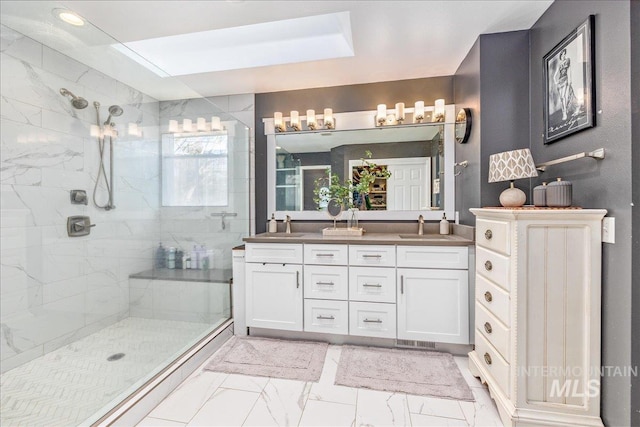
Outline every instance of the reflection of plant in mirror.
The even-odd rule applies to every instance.
[[[318,209],[325,209],[329,200],[335,200],[339,202],[346,208],[357,208],[364,204],[365,198],[369,193],[371,184],[378,178],[388,179],[391,175],[386,166],[379,166],[361,157],[361,165],[357,170],[357,178],[353,180],[349,179],[342,183],[336,174],[332,174],[330,167],[326,171],[326,177],[319,178],[315,181],[314,198],[314,202],[318,205]],[[367,159],[372,159],[372,151],[366,150],[365,155]]]

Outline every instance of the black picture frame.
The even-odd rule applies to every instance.
[[[543,63],[544,87],[543,105],[544,125],[543,143],[548,144],[578,132],[595,126],[595,69],[594,65],[595,53],[595,15],[590,15],[587,20],[580,25],[544,56]]]

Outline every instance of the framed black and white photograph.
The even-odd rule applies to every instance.
[[[545,88],[544,97],[544,143],[549,144],[574,133],[595,126],[594,56],[594,26],[595,16],[591,15],[586,21],[573,31],[549,52],[543,58]]]

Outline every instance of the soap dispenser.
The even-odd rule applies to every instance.
[[[450,225],[447,219],[446,218],[446,214],[443,213],[443,217],[441,221],[440,222],[440,234],[443,235],[448,235],[450,232]]]
[[[272,212],[272,216],[269,222],[268,231],[270,233],[276,233],[277,231],[277,222],[273,213]]]

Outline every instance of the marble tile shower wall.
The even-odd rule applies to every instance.
[[[196,117],[205,117],[208,122],[212,115],[219,115],[229,128],[229,205],[222,207],[161,207],[161,217],[162,241],[167,245],[189,250],[195,245],[205,245],[214,251],[214,267],[230,269],[232,264],[231,247],[242,243],[242,237],[248,236],[252,215],[250,211],[250,181],[249,164],[251,149],[254,143],[253,131],[255,118],[254,103],[254,94],[211,97],[204,99],[196,99],[160,102],[160,117],[161,127],[166,131],[169,119],[174,119],[180,121],[184,118],[191,118],[195,124]],[[237,217],[226,217],[224,229],[220,217],[210,217],[211,213],[225,212],[237,213]]]
[[[0,29],[1,124],[0,197],[2,220],[0,229],[1,257],[0,306],[1,320],[1,368],[5,371],[91,333],[128,316],[129,304],[128,275],[148,268],[159,234],[159,102],[109,77],[2,25]],[[113,121],[118,123],[121,136],[115,144],[115,210],[108,212],[95,208],[91,202],[87,206],[70,204],[69,189],[83,189],[92,194],[98,170],[98,142],[89,136],[90,125],[95,123],[94,101],[100,101],[102,120],[106,119],[108,105],[117,104],[123,106],[124,114]],[[66,232],[66,218],[71,215],[89,215],[96,226],[88,237],[68,238]],[[88,100],[90,104],[85,110],[74,110],[69,100],[58,93],[63,87]],[[143,138],[125,136],[127,122],[137,122],[143,129]]]

